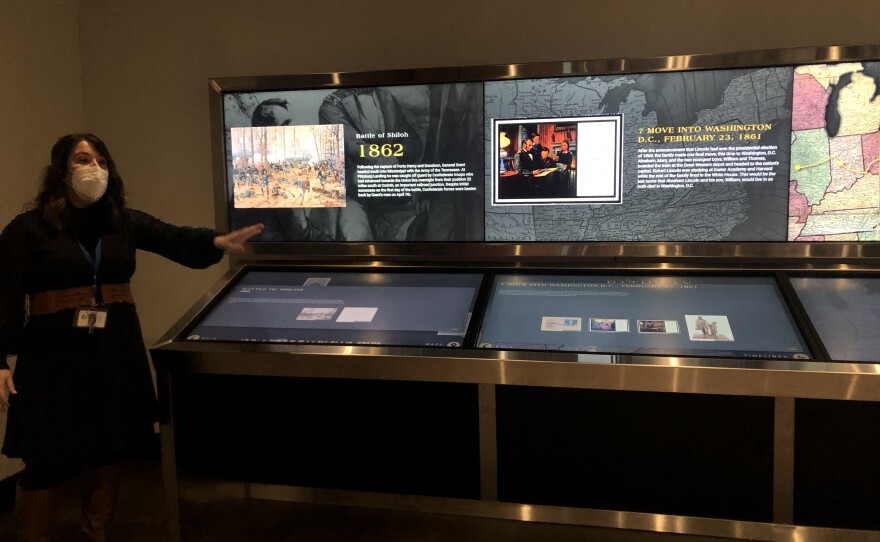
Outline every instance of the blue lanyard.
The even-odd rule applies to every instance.
[[[102,240],[99,236],[96,246],[94,259],[78,238],[76,239],[82,253],[89,264],[93,271],[93,283],[92,288],[93,298],[93,302],[97,304],[98,296],[98,284],[97,275],[101,260]]]

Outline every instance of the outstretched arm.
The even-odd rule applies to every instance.
[[[252,237],[259,234],[264,228],[264,224],[254,224],[223,235],[219,235],[214,238],[214,246],[224,251],[239,254],[244,253],[244,248],[243,243]]]

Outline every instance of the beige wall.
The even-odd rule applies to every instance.
[[[59,135],[67,132],[83,130],[86,125],[84,112],[79,41],[78,9],[74,2],[62,0],[47,0],[39,2],[18,2],[2,0],[0,4],[0,113],[0,164],[0,222],[3,226],[22,210],[23,204],[35,195],[41,167],[48,163],[49,149]],[[22,463],[0,456],[0,480],[16,472]],[[6,416],[0,414],[0,443],[5,429]]]
[[[236,3],[213,0],[122,2],[115,0],[33,2],[10,10],[25,15],[13,21],[6,8],[0,26],[0,42],[13,48],[8,68],[4,50],[0,112],[6,135],[18,129],[23,135],[0,147],[9,176],[3,175],[2,221],[6,223],[22,200],[32,196],[30,185],[56,136],[85,127],[106,139],[127,183],[131,205],[178,224],[213,225],[207,79],[212,77],[342,71],[719,52],[784,47],[880,42],[880,2],[873,0],[807,0],[722,2],[713,0],[641,0],[545,2],[482,0],[431,2],[392,0],[377,1],[275,0]],[[206,271],[189,271],[150,255],[143,255],[134,285],[147,343],[151,343],[192,304],[223,271],[223,265]],[[10,77],[17,80],[7,100],[6,84]],[[18,183],[7,193],[7,182]]]
[[[3,135],[0,141],[0,224],[4,225],[22,210],[22,205],[35,195],[41,168],[48,163],[49,151],[56,138],[66,132],[82,130],[86,125],[84,111],[79,43],[78,9],[74,2],[62,0],[48,0],[40,2],[16,2],[12,0],[0,0],[0,111],[0,127]]]

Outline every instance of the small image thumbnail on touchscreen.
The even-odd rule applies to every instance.
[[[337,308],[308,307],[304,307],[296,318],[297,321],[327,321],[332,320],[332,318],[337,311]]]
[[[344,307],[340,313],[336,321],[338,323],[368,323],[372,322],[378,310],[378,307]]]
[[[628,320],[624,319],[596,318],[590,318],[590,332],[628,332],[629,330]]]
[[[678,321],[674,320],[638,320],[638,333],[673,334],[681,333],[680,332]]]
[[[541,327],[541,331],[581,331],[582,327],[582,319],[579,317],[556,317],[546,316],[542,318]]]
[[[690,331],[689,336],[691,341],[733,341],[734,339],[730,324],[727,317],[723,315],[685,315],[687,326]]]

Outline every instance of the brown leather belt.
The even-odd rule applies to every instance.
[[[30,294],[28,308],[30,316],[35,316],[55,313],[63,310],[92,305],[94,301],[91,287],[77,287],[58,290],[52,290]],[[134,300],[128,283],[121,284],[105,284],[100,286],[102,298],[102,304],[121,303],[128,303],[133,304]]]

